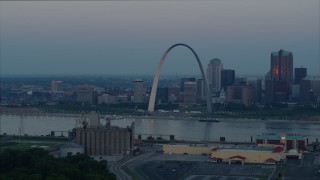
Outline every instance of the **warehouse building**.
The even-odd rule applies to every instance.
[[[257,147],[247,146],[227,146],[225,147],[215,147],[211,149],[211,161],[214,162],[225,162],[230,164],[232,163],[236,163],[238,162],[242,164],[247,163],[269,164],[281,164],[285,162],[286,157],[284,153],[284,149],[283,146],[277,146],[274,148]]]
[[[165,154],[209,154],[211,153],[210,149],[212,149],[205,144],[164,144],[163,146],[163,150]]]

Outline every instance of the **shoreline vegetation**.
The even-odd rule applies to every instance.
[[[128,119],[138,119],[136,118],[145,119],[152,119],[171,120],[175,119],[182,120],[191,120],[208,119],[212,119],[220,121],[236,121],[251,122],[255,121],[272,122],[286,122],[309,123],[320,123],[320,111],[318,115],[310,114],[303,114],[298,118],[291,118],[290,116],[274,117],[251,117],[246,114],[232,114],[232,112],[228,114],[205,114],[205,115],[198,113],[175,113],[170,112],[166,113],[141,113],[141,115],[132,114],[134,115],[127,114],[123,115],[119,114],[111,114],[101,113],[101,117],[110,116],[111,120]],[[0,115],[35,116],[44,116],[71,117],[78,118],[81,112],[48,112],[43,111],[37,108],[13,107],[15,108],[7,107],[0,107]]]

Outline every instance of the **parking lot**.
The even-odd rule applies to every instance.
[[[304,154],[304,157],[301,163],[299,160],[289,159],[287,161],[286,165],[287,167],[285,173],[285,179],[288,180],[299,180],[301,179],[316,180],[320,179],[320,172],[319,159],[319,155],[317,154]]]
[[[192,175],[185,179],[188,180],[259,180],[259,178],[247,177],[231,176],[224,176],[208,175]]]
[[[215,163],[209,162],[210,155],[173,154],[161,154],[161,147],[154,146],[152,147],[147,147],[143,148],[143,154],[139,157],[137,161],[133,161],[129,167],[141,174],[142,179],[167,180],[181,179],[194,180],[205,179],[220,180],[247,180],[268,179],[270,175],[274,172],[273,178],[277,177],[279,172],[287,180],[309,179],[312,180],[320,179],[320,166],[319,164],[320,158],[319,154],[309,153],[304,154],[303,160],[293,159],[288,159],[287,163],[282,165],[273,165],[247,164],[243,165],[239,164]]]
[[[149,161],[149,162],[142,165],[143,166],[138,167],[140,171],[141,171],[145,174],[152,179],[158,179],[165,180],[163,179],[169,180],[180,179],[186,175],[195,165],[195,163],[186,162],[170,161]]]
[[[265,165],[250,165],[232,164],[218,163],[220,164],[215,163],[199,161],[186,161],[168,160],[166,161],[149,161],[138,167],[140,172],[142,172],[153,179],[165,180],[182,179],[186,179],[190,180],[199,179],[215,179],[220,180],[224,179],[247,180],[263,179],[267,179],[272,172],[275,166]]]

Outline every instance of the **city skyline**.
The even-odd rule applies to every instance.
[[[168,47],[176,43],[185,43],[191,46],[199,55],[202,65],[207,64],[213,58],[221,59],[225,69],[234,69],[237,75],[264,75],[270,70],[270,53],[283,48],[293,53],[293,67],[307,67],[309,75],[320,75],[319,1],[260,1],[244,0],[239,2],[234,1],[192,2],[194,1],[174,2],[123,1],[119,2],[52,2],[1,2],[0,11],[1,64],[0,69],[2,75],[29,74],[113,74],[117,75],[134,74],[153,75],[161,56]],[[161,74],[199,74],[192,54],[182,47],[171,52]],[[179,67],[183,63],[183,68]]]

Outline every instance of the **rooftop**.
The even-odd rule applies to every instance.
[[[266,133],[261,135],[256,136],[256,139],[262,139],[275,140],[279,140],[285,138],[283,139],[289,140],[293,140],[295,139],[300,140],[304,140],[304,136],[303,136],[300,134],[276,134],[270,133]]]
[[[284,49],[281,49],[277,52],[272,52],[271,54],[274,56],[279,56],[280,50],[282,53],[282,55],[286,56],[290,54],[291,52],[283,50]]]
[[[265,147],[249,146],[221,146],[223,147],[213,148],[212,149],[212,150],[217,149],[215,150],[224,151],[252,151],[267,152],[271,152],[275,149],[273,148]]]

